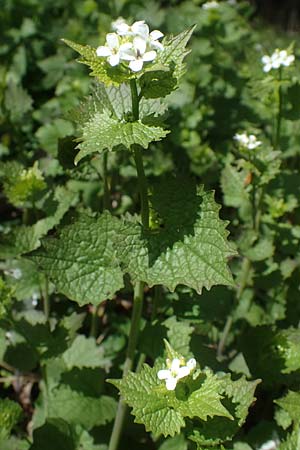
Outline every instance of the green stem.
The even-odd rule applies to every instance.
[[[46,275],[45,280],[44,290],[43,301],[43,307],[46,320],[49,321],[50,313],[50,308],[49,289],[49,285],[48,278]]]
[[[138,335],[140,328],[140,321],[142,313],[144,294],[144,282],[138,281],[135,286],[134,291],[133,310],[126,357],[123,369],[123,379],[127,375],[129,371],[133,369],[134,359]],[[135,161],[137,172],[139,189],[141,204],[141,211],[142,223],[145,228],[149,228],[149,209],[147,187],[147,181],[145,175],[141,149],[138,145],[134,145],[133,148]],[[120,439],[127,410],[127,407],[121,396],[120,398],[116,416],[111,436],[108,450],[117,450]],[[130,82],[132,105],[133,120],[135,121],[139,120],[139,98],[137,89],[136,80],[132,79]]]
[[[106,210],[110,210],[110,195],[108,181],[108,172],[107,168],[108,162],[108,152],[104,152],[103,157],[103,176],[104,188],[103,205],[103,209]]]
[[[134,155],[135,161],[138,177],[138,182],[140,195],[141,209],[141,214],[142,222],[143,226],[147,229],[149,228],[149,210],[148,193],[147,182],[144,170],[142,156],[141,148],[135,144],[134,149]]]
[[[281,129],[282,118],[283,98],[281,86],[282,76],[282,68],[279,68],[278,85],[278,109],[276,121],[274,145],[275,149],[278,149],[280,143]]]
[[[247,285],[250,271],[251,267],[251,263],[249,259],[245,257],[243,261],[241,279],[238,290],[237,289],[236,299],[237,303],[241,298],[243,293]],[[217,357],[219,360],[222,359],[223,352],[226,344],[227,339],[233,323],[233,316],[229,315],[227,318],[217,349]]]
[[[143,306],[144,286],[144,282],[137,282],[135,286],[134,293],[134,298],[132,318],[127,350],[126,358],[123,369],[123,378],[127,375],[129,371],[133,369],[134,358],[137,341],[140,325],[140,320]],[[117,412],[112,432],[108,450],[117,450],[122,431],[127,410],[127,406],[121,397],[119,401]]]
[[[92,337],[97,338],[98,330],[99,318],[98,314],[100,307],[100,305],[99,304],[96,308],[94,305],[92,312],[91,313],[91,318],[90,333],[90,337]]]
[[[145,175],[143,163],[142,152],[141,147],[137,145],[133,145],[134,157],[137,171],[139,188],[140,195],[141,209],[141,214],[142,222],[145,228],[149,228],[149,214],[148,191],[147,180]],[[136,81],[135,79],[131,79],[130,82],[133,120],[135,121],[139,120],[139,98]]]

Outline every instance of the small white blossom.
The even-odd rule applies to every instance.
[[[134,24],[130,26],[123,20],[118,23],[115,27],[117,33],[121,36],[130,37],[134,37],[138,36],[145,40],[149,44],[151,48],[155,48],[163,51],[163,45],[157,40],[164,36],[162,32],[158,30],[154,30],[151,32],[149,32],[149,28],[145,21],[138,21],[134,23]]]
[[[14,268],[11,272],[12,277],[18,280],[22,277],[22,273],[21,269],[17,268],[15,270]]]
[[[12,336],[12,332],[11,331],[7,331],[5,334],[5,336],[7,340],[11,340]]]
[[[260,446],[258,450],[276,450],[278,448],[277,446],[279,442],[277,440],[273,440],[273,439],[266,442],[261,446]]]
[[[234,138],[241,146],[246,148],[250,150],[252,150],[260,146],[262,143],[261,141],[257,140],[256,136],[252,134],[248,135],[245,133],[238,133],[236,134],[235,134]]]
[[[163,37],[163,33],[158,30],[149,31],[149,27],[144,20],[135,22],[129,26],[121,16],[116,21],[112,22],[112,27],[115,32],[106,35],[106,46],[99,46],[96,51],[97,56],[106,57],[111,66],[116,66],[123,62],[127,62],[130,69],[134,72],[140,71],[143,67],[144,62],[149,62],[155,60],[158,51],[164,50],[163,44],[158,40]]]
[[[153,61],[156,57],[157,53],[153,50],[147,51],[147,45],[146,41],[142,38],[137,35],[133,40],[132,47],[127,49],[123,51],[122,55],[122,59],[129,61],[129,67],[133,72],[137,72],[141,70],[143,66],[144,62]]]
[[[261,58],[261,60],[264,66],[263,65],[263,70],[264,72],[268,72],[273,69],[277,69],[281,67],[282,66],[289,66],[294,62],[295,58],[294,54],[290,54],[286,51],[288,50],[282,50],[276,49],[271,56],[265,55]]]
[[[215,9],[219,7],[219,3],[217,1],[211,0],[213,1],[209,1],[203,4],[202,7],[204,10]]]
[[[117,66],[120,62],[121,56],[123,51],[131,47],[131,43],[121,43],[120,38],[116,33],[108,33],[106,36],[106,46],[99,46],[96,50],[97,56],[106,57],[108,61],[111,66]]]
[[[33,293],[31,300],[32,306],[34,306],[34,307],[38,305],[39,294],[37,293]]]
[[[117,24],[115,28],[117,33],[121,36],[140,36],[144,37],[145,35],[149,34],[149,28],[147,24],[146,25],[144,20],[140,21],[138,21],[134,22],[131,26],[129,25],[124,21]]]
[[[175,390],[178,381],[182,378],[187,376],[195,369],[196,365],[196,361],[193,357],[188,361],[187,361],[186,365],[181,365],[181,359],[175,358],[171,361],[168,359],[166,360],[168,369],[159,370],[157,375],[160,380],[165,380],[167,390]]]
[[[111,23],[111,26],[112,30],[117,32],[118,28],[123,24],[126,23],[125,19],[122,17],[118,17],[116,20]]]

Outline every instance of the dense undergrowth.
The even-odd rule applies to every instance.
[[[0,276],[0,450],[112,450],[119,449],[196,450],[296,450],[300,448],[300,252],[300,91],[298,35],[284,35],[253,19],[253,10],[247,2],[157,1],[101,0],[7,0],[0,12],[1,35],[0,53],[4,63],[0,68],[0,179],[1,183]],[[144,19],[151,30],[159,29],[165,36],[146,41],[157,54],[144,58],[140,71],[131,70],[127,59],[114,66],[96,53],[119,16],[130,24]],[[131,60],[140,61],[145,51],[139,50]],[[277,48],[287,51],[271,58]],[[84,64],[77,64],[78,52]]]

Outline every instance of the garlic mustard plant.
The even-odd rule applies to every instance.
[[[252,150],[260,146],[261,146],[262,142],[257,139],[255,135],[251,134],[249,135],[245,132],[243,133],[239,133],[235,134],[234,138],[238,143],[241,147],[247,148],[248,150]]]
[[[121,17],[112,23],[112,28],[116,32],[106,34],[106,46],[100,46],[95,50],[98,57],[106,57],[108,62],[112,66],[116,66],[121,63],[128,64],[129,69],[133,72],[137,72],[141,71],[145,62],[150,62],[154,61],[157,55],[157,51],[162,51],[164,48],[163,44],[159,41],[163,36],[162,32],[158,30],[149,31],[149,27],[144,20],[135,22],[131,25],[127,24],[124,19]]]
[[[288,50],[282,50],[276,49],[272,55],[271,56],[265,55],[261,58],[261,60],[263,64],[263,70],[264,72],[268,72],[272,70],[273,69],[278,69],[283,66],[287,67],[291,65],[295,60],[295,56],[287,51]]]
[[[196,360],[193,358],[189,359],[185,366],[185,361],[178,358],[174,358],[173,360],[167,359],[166,362],[168,369],[163,369],[158,371],[157,376],[160,380],[165,380],[167,390],[175,390],[178,381],[183,378],[187,376],[195,369],[196,365]]]

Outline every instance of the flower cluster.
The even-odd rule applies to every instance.
[[[159,370],[157,375],[160,380],[165,380],[167,390],[175,390],[178,381],[182,378],[187,376],[195,369],[196,365],[196,361],[193,357],[187,361],[186,366],[184,359],[174,358],[173,360],[167,359],[166,362],[168,369]]]
[[[289,66],[294,62],[295,58],[294,54],[289,54],[287,50],[282,50],[276,49],[272,55],[271,56],[265,55],[263,56],[261,60],[264,66],[263,65],[263,70],[264,72],[268,72],[272,69],[277,69],[281,67],[282,66]]]
[[[143,63],[152,61],[157,57],[157,51],[163,50],[163,46],[158,40],[164,36],[159,30],[155,30],[149,33],[149,28],[145,21],[138,21],[129,26],[124,19],[120,18],[112,23],[112,27],[115,32],[106,34],[106,46],[100,46],[95,50],[98,57],[106,57],[108,62],[112,66],[116,66],[121,63],[129,64],[128,65],[132,72],[137,72],[143,69]]]
[[[248,135],[245,132],[240,134],[239,133],[235,134],[234,138],[241,146],[250,150],[252,150],[260,146],[262,143],[261,141],[257,140],[256,136],[252,134]]]
[[[217,1],[211,0],[213,1],[209,1],[203,4],[202,7],[204,10],[215,9],[219,7],[219,3]]]

